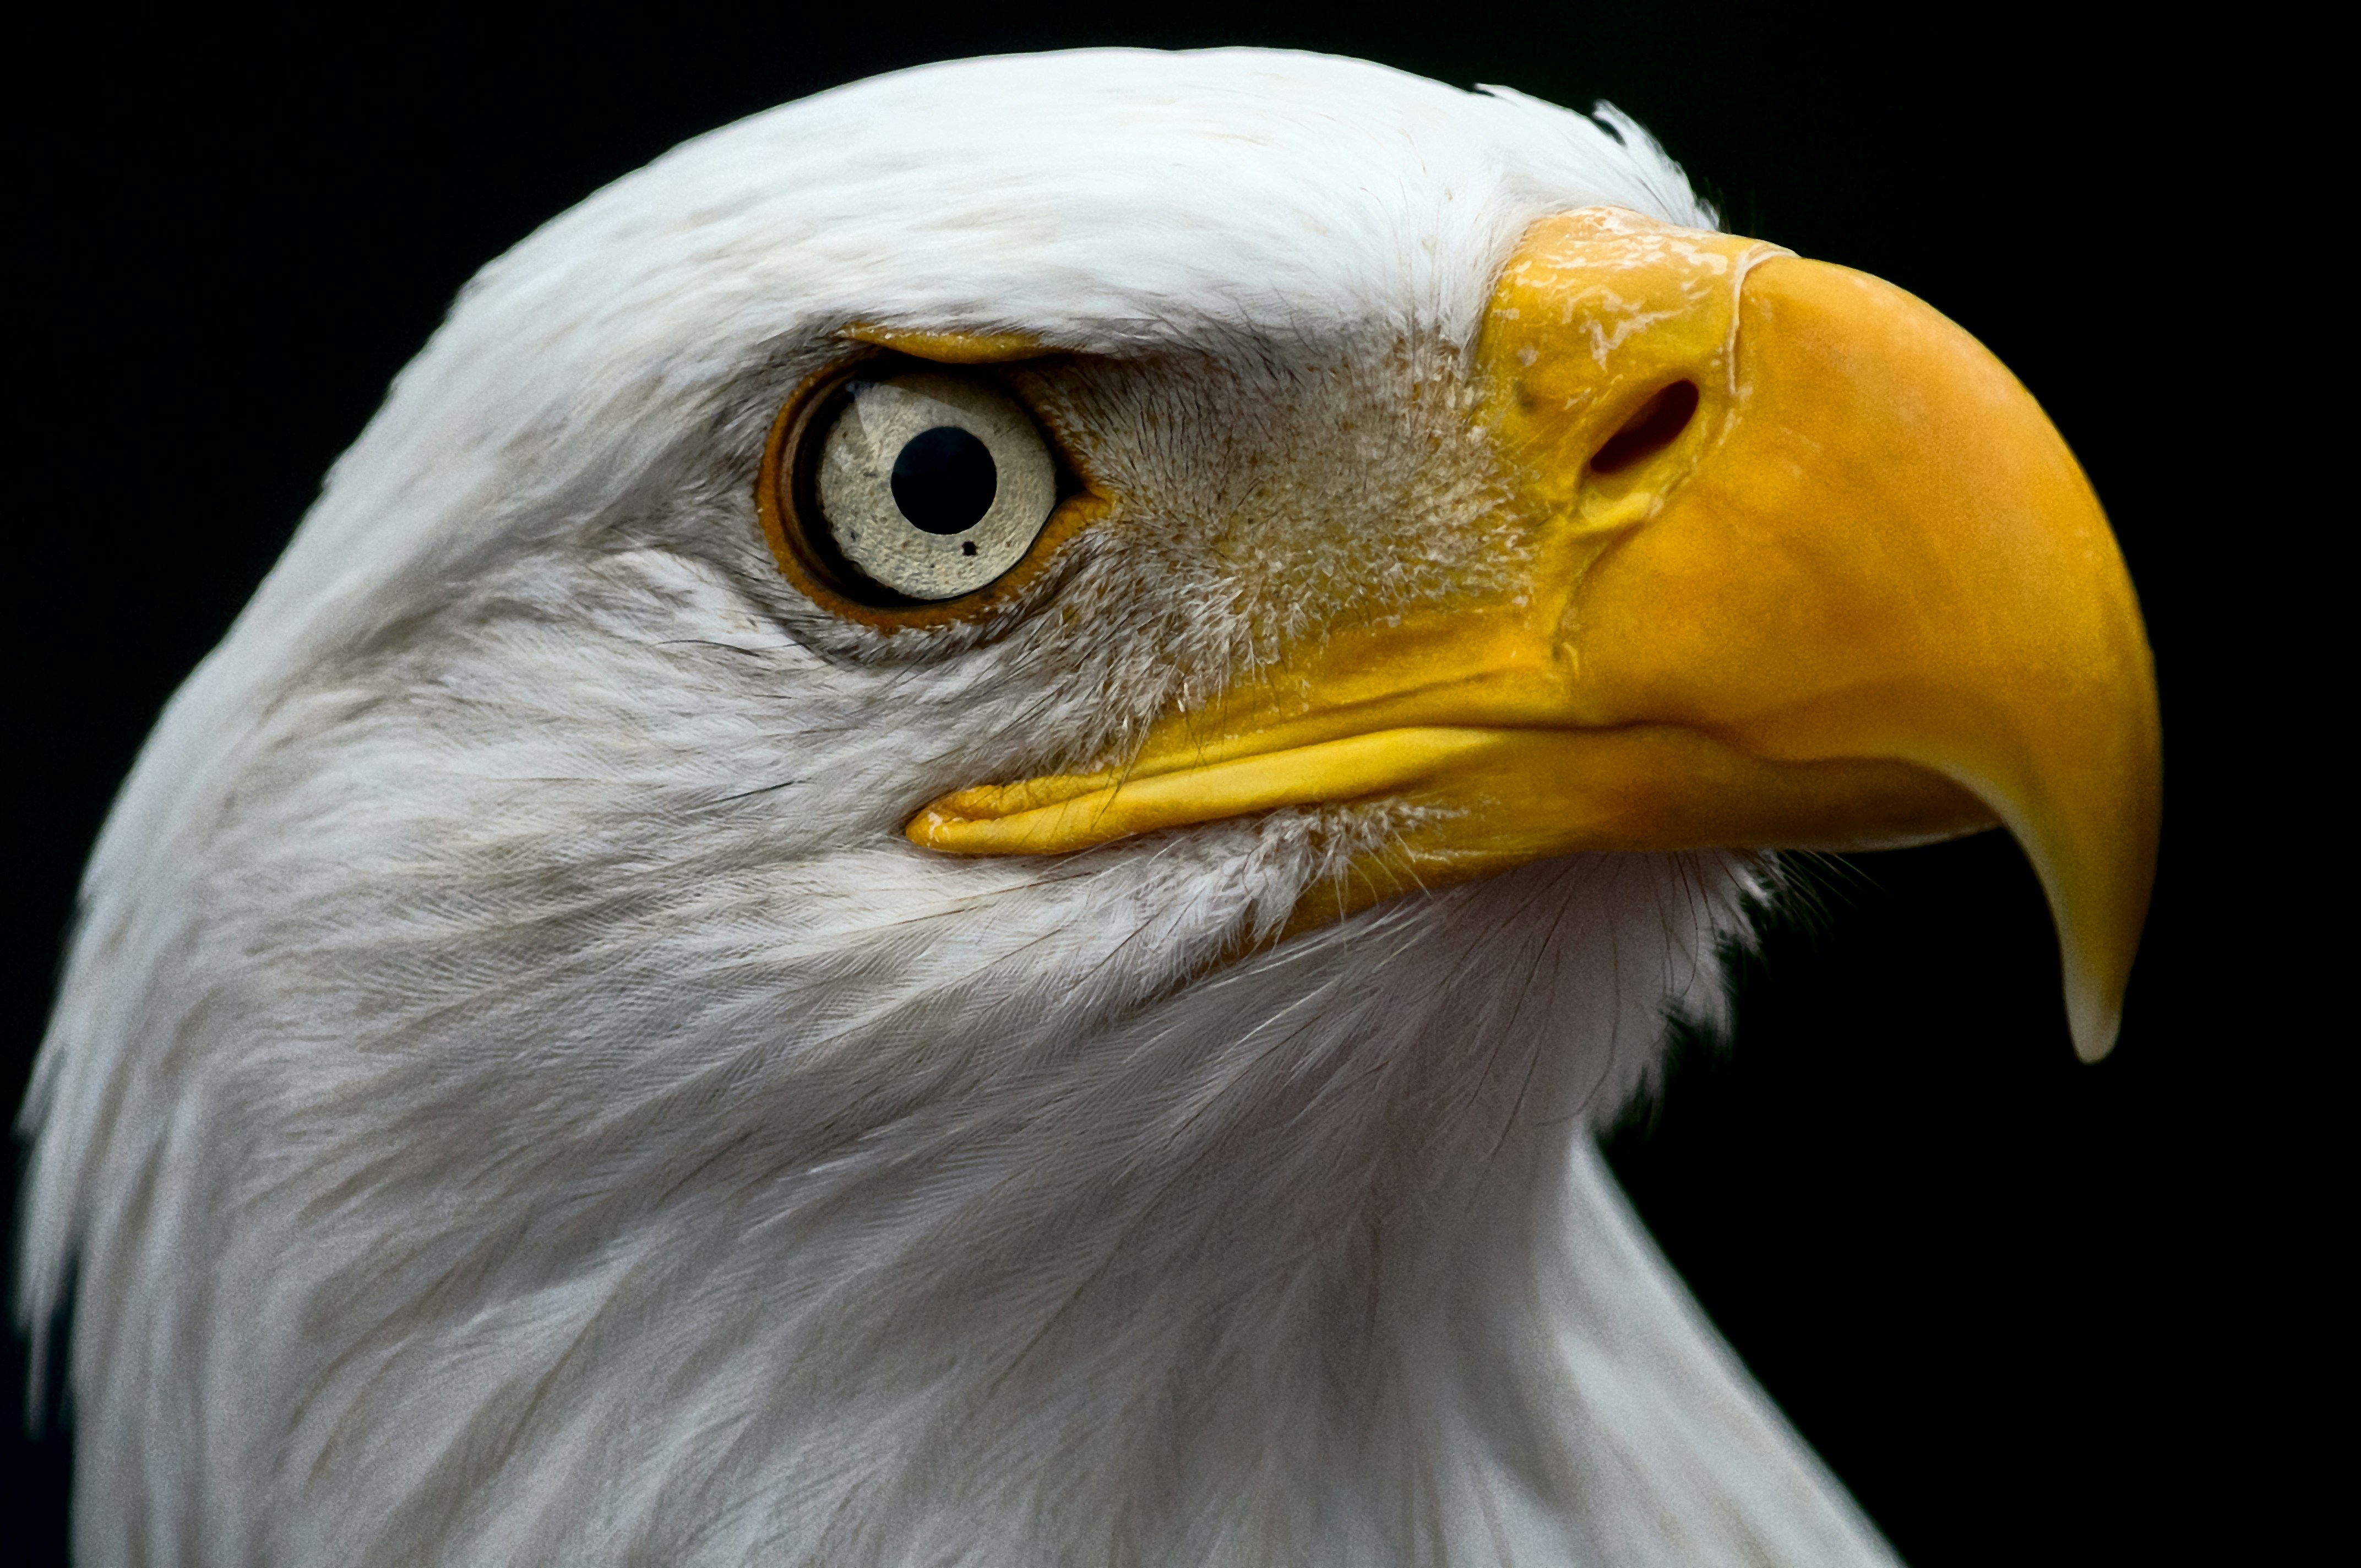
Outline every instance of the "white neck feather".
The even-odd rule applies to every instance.
[[[862,925],[804,886],[807,944],[751,954],[715,938],[718,911],[785,890],[719,874],[698,884],[702,912],[616,906],[618,968],[577,927],[564,945],[588,959],[533,995],[494,999],[531,927],[499,911],[479,940],[420,947],[437,985],[406,1013],[390,915],[366,921],[375,1018],[318,1016],[323,994],[296,984],[237,1024],[280,1040],[117,1111],[112,1158],[152,1173],[151,1189],[93,1223],[85,1255],[120,1291],[84,1291],[76,1371],[84,1422],[148,1440],[92,1447],[82,1495],[138,1500],[80,1523],[88,1559],[184,1561],[811,1563],[1864,1563],[1887,1561],[1872,1530],[1754,1389],[1637,1228],[1589,1139],[1654,1068],[1667,995],[1709,1018],[1721,1003],[1713,950],[1740,928],[1748,869],[1711,858],[1608,857],[1562,862],[1378,910],[1180,985],[1236,914],[1184,903],[1258,878],[1208,876],[1207,861],[1316,853],[1317,833],[1266,820],[1061,880],[1015,870],[1036,925],[996,927],[1002,898],[932,907],[898,948],[875,940],[937,869],[901,856],[828,884],[872,912]],[[473,984],[478,1049],[432,1037],[448,996]],[[341,937],[323,929],[296,969],[333,975]],[[994,968],[1021,957],[1028,982],[994,992]],[[565,1036],[596,1023],[603,1058]]]

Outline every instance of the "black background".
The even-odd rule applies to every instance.
[[[66,32],[18,59],[15,174],[32,267],[17,289],[8,720],[13,927],[0,1025],[0,1102],[17,1102],[51,992],[73,881],[116,784],[163,700],[228,623],[384,390],[470,272],[543,221],[686,137],[824,86],[929,59],[1087,43],[1257,43],[1363,55],[1460,84],[1495,81],[1578,107],[1606,96],[1649,125],[1740,229],[1894,279],[1982,336],[2045,402],[2109,503],[2149,619],[2166,711],[2169,807],[2158,898],[2115,1058],[2079,1067],[2065,1036],[2054,943],[2036,882],[1999,836],[1825,870],[1814,910],[1783,923],[1743,967],[1735,1040],[1688,1042],[1666,1099],[1620,1134],[1610,1152],[1649,1223],[1741,1354],[1913,1562],[2179,1560],[2253,1546],[2292,1503],[2254,1431],[2279,1350],[2255,1334],[2287,1288],[2274,1222],[2288,1201],[2272,1092],[2246,1086],[2286,1025],[2273,1010],[2305,985],[2246,843],[2278,832],[2255,774],[2255,648],[2291,635],[2241,581],[2222,499],[2277,433],[2274,384],[2224,389],[2219,301],[2192,289],[2192,259],[2263,200],[2240,173],[2258,136],[2219,38],[2054,31],[2038,16],[1919,11],[1879,19],[1666,6],[1582,13],[1455,4],[1350,23],[1256,8],[1070,24],[1029,8],[686,11],[488,30],[483,24]],[[67,1459],[57,1439],[25,1446],[4,1420],[15,1491],[0,1553],[25,1563],[61,1559]],[[0,1402],[18,1400],[24,1367],[9,1355]]]

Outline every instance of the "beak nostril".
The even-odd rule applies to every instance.
[[[1594,474],[1609,475],[1627,469],[1668,446],[1686,429],[1696,411],[1700,398],[1696,384],[1684,379],[1665,387],[1647,400],[1596,453],[1589,465]]]

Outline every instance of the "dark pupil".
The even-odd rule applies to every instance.
[[[919,433],[903,447],[895,463],[891,481],[895,499],[903,515],[917,529],[939,535],[958,534],[974,526],[989,510],[997,491],[996,467],[986,445],[968,430],[939,425]]]

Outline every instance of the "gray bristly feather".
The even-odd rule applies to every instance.
[[[35,1323],[75,1284],[76,1544],[85,1563],[1871,1563],[1889,1554],[1701,1318],[1620,1199],[1590,1136],[1654,1074],[1669,1016],[1720,1017],[1719,964],[1775,872],[1740,855],[1583,857],[1405,899],[1269,946],[1298,897],[1406,826],[1384,806],[1275,813],[1040,860],[947,860],[911,847],[899,825],[943,790],[1123,757],[1158,713],[1199,705],[1327,627],[1516,575],[1525,558],[1467,413],[1466,353],[1500,258],[1536,214],[1604,201],[1691,223],[1710,218],[1638,127],[1311,55],[1073,54],[933,67],[822,95],[695,141],[558,219],[486,270],[395,389],[233,632],[171,704],[108,823],[22,1128],[33,1139],[19,1312]],[[1082,356],[1029,367],[1016,384],[1118,502],[1022,603],[982,624],[887,635],[831,620],[780,580],[753,526],[752,479],[771,416],[850,322],[1031,333]]]

